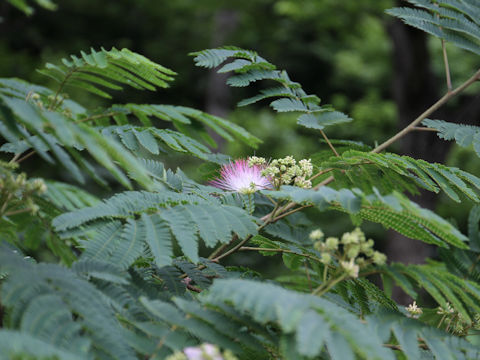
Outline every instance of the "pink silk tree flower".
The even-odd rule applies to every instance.
[[[219,177],[216,179],[209,182],[210,185],[228,191],[238,192],[244,194],[251,194],[258,190],[267,189],[271,189],[272,186],[268,178],[262,175],[262,171],[265,166],[254,164],[251,167],[246,159],[239,159],[222,166]]]

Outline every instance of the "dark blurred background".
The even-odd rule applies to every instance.
[[[56,12],[38,8],[33,16],[28,17],[3,0],[0,4],[0,77],[17,77],[48,86],[51,81],[35,71],[46,62],[58,62],[60,58],[92,48],[126,47],[178,72],[177,78],[171,89],[149,92],[126,91],[117,94],[114,102],[162,103],[195,107],[227,118],[243,126],[264,141],[255,154],[269,157],[294,155],[298,158],[307,157],[323,146],[316,135],[295,126],[295,115],[277,115],[263,105],[238,109],[234,105],[243,98],[255,95],[259,88],[234,89],[226,87],[224,76],[194,66],[190,52],[218,46],[233,45],[254,50],[282,69],[286,69],[293,80],[300,82],[308,93],[318,95],[323,103],[330,104],[354,118],[355,122],[327,129],[330,138],[358,140],[370,145],[383,142],[433,103],[446,91],[440,42],[404,25],[385,14],[384,10],[393,6],[406,4],[392,0],[246,0],[238,1],[192,0],[158,1],[148,0],[59,0]],[[480,171],[480,163],[471,150],[459,148],[439,141],[433,133],[421,132],[409,136],[390,149],[415,157],[459,167],[478,175]],[[380,243],[391,259],[420,263],[426,255],[435,255],[422,243],[405,239],[372,226],[365,229],[378,239],[391,239]],[[477,84],[436,113],[431,118],[479,125],[480,111],[479,88]],[[470,204],[453,207],[446,197],[425,194],[416,200],[423,206],[438,210],[442,216],[454,219],[464,231]],[[456,48],[448,47],[454,85],[463,82],[478,66],[478,58]],[[352,229],[347,219],[337,217],[318,219],[328,236]],[[234,157],[250,155],[253,151],[238,143],[223,143],[219,150]],[[91,108],[101,105],[103,100],[79,92],[74,99]],[[201,178],[194,166],[188,171],[193,177]],[[37,171],[33,158],[28,165],[31,172]]]

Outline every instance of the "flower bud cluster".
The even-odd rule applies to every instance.
[[[231,351],[227,350],[222,353],[217,346],[210,344],[206,343],[196,347],[187,347],[182,351],[178,351],[168,357],[166,360],[237,360],[237,358],[233,355]]]
[[[311,188],[312,184],[308,178],[311,177],[313,171],[313,167],[310,159],[303,159],[298,162],[291,156],[280,159],[275,159],[270,162],[262,172],[262,175],[268,177],[271,181],[274,187],[277,188],[283,185],[292,185],[304,188]]]
[[[405,307],[405,309],[409,314],[411,318],[417,319],[423,312],[421,308],[417,306],[416,301],[415,301],[407,307]]]
[[[47,191],[47,187],[42,179],[27,180],[25,173],[17,174],[4,167],[0,167],[2,171],[0,177],[0,200],[3,199],[6,203],[2,206],[3,212],[0,216],[4,215],[8,216],[11,212],[19,212],[19,210],[24,209],[34,214],[38,212],[39,208],[34,202],[33,195],[41,195]]]
[[[45,105],[41,98],[40,94],[34,92],[30,92],[32,93],[29,93],[26,100],[31,100],[30,102],[37,106],[38,107],[43,110],[45,107]]]
[[[446,307],[444,308],[440,306],[437,309],[437,314],[442,315],[451,315],[455,313],[455,311],[454,309],[448,301],[446,304]]]
[[[357,278],[360,268],[373,264],[381,265],[385,264],[387,259],[385,255],[373,249],[374,241],[371,239],[366,239],[365,235],[359,227],[350,232],[344,233],[340,239],[336,237],[328,237],[323,241],[324,233],[318,229],[311,232],[309,237],[314,243],[314,248],[321,253],[320,261],[327,265],[331,263],[333,259],[337,260],[339,265],[349,277]]]
[[[436,313],[442,317],[438,326],[439,328],[443,323],[447,332],[448,331],[455,335],[462,336],[468,335],[470,329],[480,330],[480,314],[475,314],[472,321],[467,320],[463,315],[453,308],[451,304],[447,302],[445,307],[438,306]]]
[[[53,105],[57,108],[68,98],[67,94],[58,95],[51,94],[47,96],[35,92],[31,92],[26,96],[26,101],[28,101],[32,104],[35,105],[42,110],[51,109]],[[67,116],[72,116],[72,112],[68,109],[63,109],[62,113]]]
[[[248,158],[248,166],[251,167],[255,166],[256,165],[261,166],[266,164],[266,159],[262,157],[260,157],[252,156]]]

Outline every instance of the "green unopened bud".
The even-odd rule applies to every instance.
[[[356,227],[352,233],[353,234],[358,237],[358,242],[362,243],[366,241],[366,239],[365,235],[362,230],[358,227]]]
[[[373,262],[378,265],[383,265],[386,263],[387,257],[386,255],[377,251],[375,251],[372,257]]]
[[[417,306],[416,301],[414,301],[413,304],[411,304],[407,307],[404,309],[409,313],[412,318],[418,318],[423,312],[421,308]]]
[[[331,261],[331,255],[328,253],[322,253],[320,259],[323,264],[328,265]]]
[[[24,187],[26,184],[26,175],[22,173],[17,176],[15,181],[16,185],[20,187]]]
[[[325,242],[325,248],[328,250],[337,250],[338,248],[339,243],[339,239],[335,237],[328,237]]]
[[[32,181],[32,186],[34,190],[41,194],[45,193],[47,191],[47,187],[45,183],[42,179],[36,179]]]
[[[375,251],[371,248],[369,249],[365,251],[364,250],[364,254],[368,257],[373,257],[373,256],[375,253]]]
[[[315,229],[317,230],[313,230],[309,235],[309,238],[313,241],[319,240],[324,238],[324,233],[320,230],[322,229]]]
[[[288,156],[283,159],[281,160],[283,160],[283,164],[292,166],[296,165],[296,160],[292,157],[294,156]]]
[[[437,309],[437,314],[442,315],[451,315],[455,313],[455,309],[453,308],[449,302],[446,303],[446,308],[442,308],[440,305]]]
[[[312,187],[312,185],[311,181],[307,180],[303,177],[296,177],[294,183],[294,185],[299,187],[302,188],[307,189]]]
[[[318,252],[322,252],[324,250],[325,246],[323,242],[321,241],[316,241],[313,246],[315,250],[320,251]]]
[[[359,264],[357,265],[362,266],[365,262],[365,258],[361,257],[357,257],[355,260],[356,264]]]
[[[358,237],[354,234],[349,232],[342,234],[342,238],[341,240],[342,244],[346,245],[351,244],[358,243]]]
[[[299,165],[303,173],[303,176],[308,177],[310,177],[311,176],[313,171],[313,167],[311,163],[311,159],[304,159],[299,161]]]
[[[364,241],[360,246],[361,246],[361,251],[364,252],[365,252],[372,248],[374,244],[374,241],[372,239],[368,239],[365,243]]]
[[[229,350],[225,350],[223,354],[223,360],[238,360],[237,356],[236,358],[235,355]]]
[[[281,176],[281,181],[282,179],[283,184],[287,185],[291,183],[292,179],[292,176],[288,174],[285,174]]]
[[[349,276],[353,278],[357,278],[358,276],[359,270],[359,266],[356,264],[355,263],[353,259],[352,260],[351,258],[349,262],[343,261],[340,262],[340,264],[347,274]]]
[[[188,357],[187,359],[186,355],[179,351],[176,351],[176,352],[166,358],[166,360],[188,360]]]
[[[261,157],[260,157],[253,156],[248,158],[248,165],[249,167],[253,167],[255,165],[264,165],[266,162],[265,158]]]
[[[349,246],[346,252],[346,254],[347,258],[351,259],[356,258],[359,254],[360,250],[360,246],[358,244],[354,244],[350,246]]]

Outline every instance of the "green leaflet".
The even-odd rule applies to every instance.
[[[170,265],[172,256],[172,244],[175,239],[184,254],[195,263],[199,261],[198,248],[199,236],[209,248],[221,243],[228,243],[233,233],[242,238],[257,232],[253,218],[243,209],[233,206],[220,204],[213,196],[210,203],[206,202],[204,197],[182,194],[175,192],[165,191],[161,193],[135,192],[123,192],[97,205],[64,214],[54,219],[53,224],[64,237],[69,237],[77,231],[87,237],[81,242],[84,250],[83,259],[101,259],[127,269],[136,259],[143,255],[144,246],[149,247],[157,266]]]
[[[52,78],[60,83],[60,91],[66,86],[72,86],[80,88],[91,93],[102,97],[111,98],[109,94],[102,89],[106,88],[111,89],[118,90],[122,89],[122,85],[128,85],[140,90],[155,90],[155,87],[167,87],[169,81],[173,80],[174,72],[160,65],[155,63],[143,56],[126,49],[118,50],[115,47],[108,51],[102,48],[100,51],[96,51],[92,48],[89,54],[82,51],[80,57],[71,54],[70,59],[62,59],[62,64],[58,65],[47,63],[45,69],[38,71],[41,73]]]
[[[409,25],[424,31],[434,36],[445,40],[459,47],[474,53],[480,54],[480,24],[478,20],[480,13],[480,6],[477,2],[461,0],[431,1],[427,0],[409,0],[409,2],[417,6],[416,8],[395,8],[387,10],[388,14],[399,18]]]
[[[401,287],[406,289],[410,294],[409,287],[414,283],[418,288],[422,288],[430,294],[441,307],[446,308],[447,301],[456,310],[461,314],[463,318],[470,322],[476,312],[480,311],[479,301],[480,299],[480,287],[474,282],[469,280],[465,280],[458,276],[451,273],[448,269],[438,265],[433,264],[423,265],[412,265],[406,266],[400,263],[396,263],[383,268],[382,272],[396,281]],[[415,296],[415,292],[411,295]]]
[[[68,351],[86,353],[89,349],[89,340],[84,336],[79,336],[80,327],[91,334],[90,338],[94,347],[101,348],[103,352],[113,358],[134,359],[134,353],[124,344],[120,325],[106,300],[98,290],[90,283],[78,277],[70,270],[61,266],[50,264],[36,264],[26,261],[18,254],[1,245],[0,251],[1,269],[9,272],[8,280],[2,284],[2,303],[6,306],[16,309],[12,314],[10,326],[19,326],[27,335],[36,336],[45,336],[46,341],[62,346]],[[77,314],[83,321],[73,324],[71,312]],[[65,323],[64,332],[57,333],[60,326],[60,321]],[[24,287],[24,291],[18,292],[18,286]],[[38,305],[43,305],[39,310]]]
[[[101,126],[103,121],[113,114],[124,115],[133,115],[141,121],[145,127],[152,127],[151,118],[171,122],[180,131],[193,138],[199,130],[199,128],[209,128],[228,141],[232,141],[236,138],[255,148],[261,143],[261,140],[251,134],[241,127],[229,121],[189,107],[168,105],[142,104],[127,104],[123,105],[113,105],[111,108],[104,111],[105,117],[99,117],[95,122]],[[119,125],[126,125],[125,123],[117,121]],[[214,141],[212,145],[216,146]]]
[[[344,347],[364,358],[373,359],[393,359],[393,353],[383,347],[379,339],[373,333],[363,333],[369,331],[358,320],[345,310],[326,300],[310,295],[303,294],[287,290],[275,285],[246,280],[216,280],[202,301],[217,303],[222,301],[231,303],[238,310],[251,315],[255,321],[264,324],[268,322],[277,323],[284,332],[296,334],[296,350],[303,356],[316,356],[321,352],[323,340],[335,333],[335,338],[342,339]],[[304,327],[319,331],[314,338]],[[342,359],[340,352],[337,357],[333,354],[333,359]],[[327,340],[327,348],[329,347],[329,340]],[[335,343],[330,346],[336,348]]]
[[[304,114],[298,117],[298,124],[310,128],[321,130],[328,126],[353,120],[341,112],[334,111],[327,107],[321,107],[319,98],[314,95],[307,95],[298,83],[292,81],[285,71],[276,70],[275,66],[252,51],[235,48],[220,48],[218,49],[210,49],[192,53],[196,65],[201,67],[214,68],[231,58],[237,59],[223,66],[219,71],[220,73],[231,72],[235,74],[227,80],[227,84],[234,87],[244,87],[261,80],[272,80],[280,85],[262,90],[259,95],[243,100],[237,106],[243,106],[255,103],[261,100],[271,98],[278,98],[269,104],[276,112],[299,112]]]
[[[349,190],[345,189],[338,191],[325,186],[316,191],[312,189],[300,189],[295,187],[283,186],[280,191],[262,191],[272,197],[279,199],[287,199],[299,204],[314,205],[320,210],[334,209],[356,215],[363,219],[382,224],[386,229],[391,228],[408,237],[447,248],[448,244],[465,249],[467,238],[448,222],[429,210],[422,208],[397,192],[387,196],[380,196],[376,194],[366,195],[358,189]]]
[[[121,169],[129,171],[132,177],[147,188],[153,184],[146,171],[141,165],[138,160],[129,153],[120,151],[121,147],[115,142],[102,136],[96,131],[84,124],[76,124],[66,117],[58,113],[52,113],[22,99],[0,95],[0,108],[4,107],[4,116],[0,116],[0,133],[15,144],[11,146],[2,147],[3,151],[21,153],[30,148],[34,150],[46,161],[59,164],[66,168],[79,183],[85,182],[84,176],[81,170],[86,170],[86,164],[81,155],[79,149],[86,149],[95,160],[107,169],[116,179],[127,187],[131,186],[130,181]],[[24,141],[19,149],[17,142]],[[53,128],[56,132],[48,132]]]
[[[298,124],[302,125],[306,127],[321,130],[330,125],[349,122],[353,120],[345,114],[337,111],[330,111],[332,112],[327,112],[313,113],[301,115],[298,119]]]
[[[452,336],[445,332],[432,327],[427,326],[420,322],[413,319],[407,318],[400,314],[389,311],[381,311],[376,314],[367,316],[366,320],[370,325],[372,329],[375,329],[387,338],[392,332],[404,351],[404,353],[409,360],[419,359],[421,351],[418,347],[418,338],[424,339],[430,350],[437,359],[473,359],[478,357],[479,353],[477,348],[463,339]]]
[[[25,332],[2,329],[0,331],[0,346],[2,350],[0,357],[1,360],[9,360],[15,357],[13,356],[29,355],[33,357],[54,357],[69,360],[79,360],[85,358],[83,354],[77,354],[67,349],[62,349]]]
[[[398,175],[411,181],[413,184],[434,192],[438,192],[441,188],[453,201],[460,202],[457,191],[476,202],[480,201],[477,193],[480,188],[480,178],[454,167],[449,167],[436,163],[429,163],[420,159],[414,159],[407,156],[401,156],[390,153],[377,154],[373,153],[351,150],[343,153],[341,157],[332,157],[327,162],[322,163],[322,167],[331,167],[350,171],[359,166],[366,167],[372,167],[383,172],[385,177],[393,177]],[[369,182],[371,187],[376,186],[376,178],[367,178],[362,180]],[[342,177],[342,173],[336,176]]]
[[[31,5],[30,7],[30,1],[26,0],[7,0],[10,4],[23,12],[27,15],[32,15],[35,11],[35,10]],[[49,10],[56,10],[57,6],[53,1],[49,0],[34,0],[32,1],[36,5]]]
[[[446,140],[453,140],[459,145],[463,147],[469,147],[473,145],[473,147],[477,156],[480,156],[480,127],[469,125],[451,123],[439,120],[434,120],[426,119],[421,123],[429,128],[432,128],[438,130],[437,135],[440,138]]]

